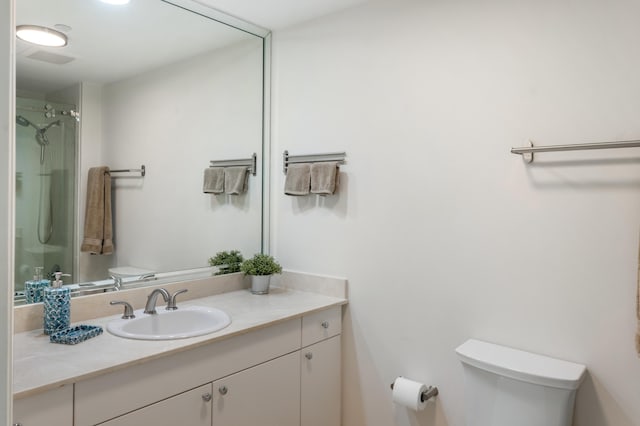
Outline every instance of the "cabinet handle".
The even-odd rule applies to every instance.
[[[219,393],[222,395],[226,395],[228,392],[228,388],[224,385],[219,388]]]
[[[305,354],[305,358],[309,360],[311,360],[313,358],[313,354],[312,352],[308,352]]]
[[[326,329],[330,328],[329,327],[329,322],[327,321],[323,321],[321,324],[322,327]]]
[[[206,402],[210,402],[212,399],[212,394],[208,392],[202,395],[202,399]]]

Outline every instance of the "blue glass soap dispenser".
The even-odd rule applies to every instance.
[[[42,282],[43,280],[43,267],[35,267],[33,279],[25,282],[24,289],[26,303],[35,303],[42,302],[43,294],[43,288],[45,287]]]
[[[44,303],[44,333],[48,334],[69,328],[70,322],[70,289],[67,287],[63,287],[61,277],[70,275],[55,272],[55,279],[51,286],[44,288],[43,305]]]

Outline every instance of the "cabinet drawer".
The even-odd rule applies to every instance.
[[[341,333],[341,325],[342,311],[341,306],[336,306],[331,308],[308,315],[304,316],[302,320],[302,346],[304,347],[337,335]]]
[[[25,426],[44,426],[57,425],[64,426],[73,424],[73,385],[66,385],[59,388],[14,401],[13,423]]]

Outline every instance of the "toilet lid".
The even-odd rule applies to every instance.
[[[477,340],[470,339],[455,350],[462,362],[495,374],[530,383],[557,388],[570,389],[577,389],[584,376],[586,369],[584,365],[519,350]]]
[[[154,271],[146,269],[133,266],[120,266],[116,267],[110,268],[108,270],[111,275],[126,276],[138,276],[143,275],[150,274],[154,273]]]

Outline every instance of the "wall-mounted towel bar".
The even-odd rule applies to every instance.
[[[619,141],[577,144],[565,145],[543,146],[534,146],[531,141],[529,147],[519,147],[511,149],[511,153],[515,154],[522,155],[524,160],[528,163],[532,163],[534,159],[534,154],[540,152],[553,152],[568,151],[587,150],[608,149],[631,148],[640,147],[640,140],[632,140],[628,141]]]
[[[253,153],[251,158],[245,159],[218,160],[210,160],[210,167],[225,167],[242,166],[246,166],[254,177],[257,173],[257,154]]]
[[[287,169],[289,164],[300,163],[306,163],[337,161],[340,165],[345,163],[346,156],[345,152],[317,154],[290,156],[286,149],[283,153],[283,171],[286,175]]]
[[[140,177],[144,177],[146,174],[146,169],[145,165],[140,165],[142,166],[138,169],[124,169],[110,170],[110,174],[117,173],[139,173]],[[120,177],[118,176],[112,176],[115,177]]]

